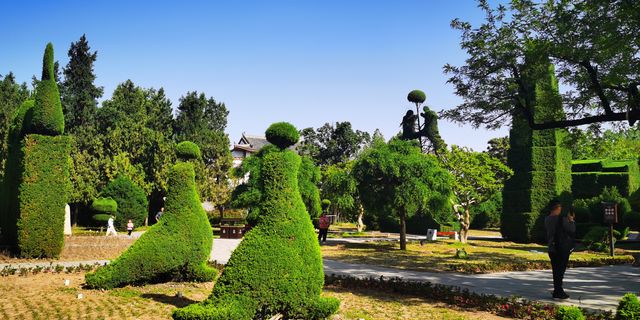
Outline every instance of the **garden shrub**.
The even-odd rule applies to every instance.
[[[110,219],[112,215],[110,214],[94,214],[91,218],[94,225],[97,226],[104,226],[108,223],[109,217]],[[118,219],[114,219],[114,223],[116,220]]]
[[[222,274],[216,282],[211,296],[204,302],[176,310],[172,316],[176,319],[265,319],[279,313],[286,319],[324,319],[338,309],[339,303],[336,299],[320,297],[324,281],[322,262],[319,245],[298,189],[298,172],[301,162],[300,157],[290,150],[278,150],[265,154],[261,162],[260,183],[262,187],[262,193],[260,213],[256,226],[246,234],[244,239],[233,253]],[[278,131],[272,131],[267,136],[270,142],[288,140],[290,143],[280,144],[280,149],[284,149],[296,141],[278,135]]]
[[[319,217],[321,213],[320,193],[317,185],[319,184],[321,177],[320,169],[314,164],[313,160],[307,157],[302,157],[302,159],[298,175],[298,181],[300,194],[309,216],[313,219]]]
[[[598,226],[590,229],[582,239],[583,244],[590,250],[600,252],[609,252],[609,228],[602,226]],[[622,234],[618,230],[614,230],[614,245],[616,240],[620,238]]]
[[[472,229],[484,229],[492,227],[500,227],[500,213],[502,210],[502,192],[496,192],[486,201],[477,205],[472,207],[471,210],[472,219],[471,226]]]
[[[114,199],[110,198],[96,198],[98,199],[94,199],[91,205],[91,209],[96,213],[107,214],[115,214],[117,211],[117,203]]]
[[[118,212],[115,223],[118,228],[125,228],[130,218],[136,226],[143,225],[148,213],[148,201],[145,192],[131,180],[127,177],[122,175],[111,181],[101,192],[100,196],[104,198],[111,198],[116,201]]]
[[[321,202],[321,208],[323,212],[328,212],[329,209],[332,203],[331,202],[329,199],[323,199]]]
[[[623,196],[627,197],[631,196],[637,191],[640,186],[640,171],[637,160],[620,160],[600,159],[598,160],[574,160],[572,167],[573,172],[572,176],[574,180],[572,186],[572,191],[575,197],[580,198],[590,198],[598,196],[606,188],[610,188],[615,187]]]
[[[211,227],[196,190],[194,169],[193,164],[185,162],[179,162],[173,166],[169,176],[167,196],[165,204],[165,212],[160,221],[151,227],[126,251],[109,265],[100,268],[94,272],[86,275],[86,285],[92,288],[111,288],[124,286],[129,284],[150,283],[172,280],[191,281],[212,281],[217,274],[216,270],[206,265],[211,252],[213,237]]]
[[[64,132],[64,122],[59,93],[53,75],[53,46],[49,43],[46,48],[43,60],[43,70],[41,80],[36,87],[35,100],[23,103],[16,112],[9,133],[9,156],[6,164],[4,193],[4,211],[2,220],[3,242],[22,257],[58,257],[62,249],[64,240],[63,231],[64,227],[65,205],[67,201],[66,191],[68,186],[70,141],[68,137],[60,135]]]
[[[635,294],[631,293],[626,293],[623,297],[619,303],[616,313],[615,318],[617,320],[640,320],[640,302]]]
[[[267,129],[265,134],[268,141],[279,148],[284,149],[294,145],[298,141],[300,136],[298,130],[292,125],[286,122],[279,122],[273,124]]]
[[[551,200],[560,199],[568,209],[572,182],[571,169],[571,152],[564,145],[564,140],[567,134],[565,129],[532,130],[526,120],[521,116],[514,116],[510,137],[510,148],[508,152],[508,166],[514,170],[514,175],[506,181],[503,191],[503,205],[501,217],[501,232],[504,237],[515,242],[544,241],[545,236],[543,221],[546,207]],[[537,122],[564,119],[558,87],[553,68],[547,57],[539,52],[534,44],[527,54],[525,76],[527,83],[534,93],[528,98],[534,106],[530,111]]]
[[[183,141],[178,143],[176,147],[176,155],[181,159],[186,160],[197,159],[201,159],[201,152],[198,146],[194,143],[190,141]]]
[[[586,319],[582,312],[580,308],[573,306],[560,306],[557,311],[555,319],[558,320],[584,320]]]

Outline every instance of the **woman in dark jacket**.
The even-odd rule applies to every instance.
[[[553,201],[550,205],[550,213],[545,219],[545,228],[547,233],[548,251],[552,266],[554,290],[552,296],[558,299],[568,299],[569,295],[563,290],[563,279],[568,263],[569,257],[574,248],[574,241],[576,229],[573,212],[566,217],[561,217],[562,206],[559,201]]]

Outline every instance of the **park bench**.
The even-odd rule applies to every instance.
[[[448,237],[451,239],[457,239],[458,237],[458,233],[454,231],[438,231],[437,234],[438,237]]]

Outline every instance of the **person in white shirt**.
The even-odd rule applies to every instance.
[[[112,215],[108,220],[108,227],[106,232],[106,236],[108,236],[111,234],[117,236],[117,231],[115,230],[114,223],[114,216]]]

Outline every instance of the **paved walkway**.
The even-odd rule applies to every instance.
[[[470,275],[454,273],[434,273],[402,270],[361,264],[351,264],[328,259],[324,259],[325,274],[347,275],[361,278],[372,277],[398,277],[408,280],[428,282],[467,288],[471,291],[479,293],[494,294],[500,296],[519,296],[525,299],[559,303],[550,299],[551,283],[551,270],[540,271],[510,272]],[[614,310],[620,298],[627,292],[640,293],[640,268],[635,268],[628,265],[620,265],[592,268],[577,268],[568,270],[565,279],[565,288],[572,298],[568,301],[561,303],[575,305],[590,309],[609,310]],[[241,239],[214,239],[214,244],[210,260],[225,264]],[[82,264],[106,264],[109,260],[94,260],[90,261],[63,262],[54,261],[53,265],[57,264],[67,266]],[[50,266],[50,262],[10,264],[14,267]],[[364,239],[327,239],[331,241],[361,241]],[[7,264],[0,264],[0,269],[4,268]]]

